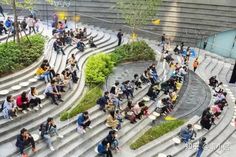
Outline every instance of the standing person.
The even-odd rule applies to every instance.
[[[118,41],[118,46],[120,46],[122,41],[122,38],[123,34],[121,29],[120,29],[117,35]]]
[[[161,44],[164,45],[165,43],[166,37],[165,39],[165,35],[164,33],[161,37]]]
[[[203,48],[205,51],[207,44],[207,40],[205,40],[203,44]]]
[[[4,15],[2,6],[0,4],[0,12],[5,19],[5,15]]]
[[[39,130],[42,133],[40,133],[42,138],[45,139],[45,140],[49,147],[51,151],[54,151],[54,149],[52,145],[51,136],[56,134],[58,138],[62,139],[63,137],[62,135],[58,134],[58,133],[55,122],[54,121],[52,117],[49,117],[45,123],[41,124]]]
[[[86,130],[84,129],[88,128],[86,127],[91,128],[90,126],[91,122],[87,111],[84,112],[78,116],[77,122],[78,124],[78,129],[76,130],[80,131],[80,129],[82,133],[86,133]]]
[[[202,137],[201,139],[200,137],[198,149],[196,157],[201,157],[201,155],[203,151],[205,144],[206,146],[205,140],[206,142],[206,138],[204,137]]]
[[[33,146],[32,147],[32,151],[35,152],[37,151],[35,147],[35,142],[33,138],[30,134],[27,129],[23,128],[23,130],[22,128],[19,135],[17,135],[16,147],[19,149],[21,155],[23,156],[21,157],[26,157],[28,156],[24,151],[25,148],[29,145]]]
[[[27,20],[27,24],[29,28],[29,34],[31,34],[32,29],[34,33],[36,33],[35,28],[35,20],[32,15],[30,15]]]
[[[193,64],[193,68],[194,72],[195,72],[199,64],[198,60],[198,56],[194,61]]]

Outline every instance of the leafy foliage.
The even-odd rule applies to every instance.
[[[102,95],[102,91],[100,87],[105,83],[106,79],[108,76],[112,71],[114,66],[120,63],[128,61],[149,60],[155,60],[155,54],[153,50],[143,41],[139,41],[141,42],[132,42],[134,43],[124,45],[118,48],[110,54],[99,53],[99,54],[91,56],[88,60],[86,64],[85,74],[86,76],[86,84],[89,85],[90,89],[85,95],[79,103],[73,108],[72,109],[61,114],[61,120],[63,121],[70,118],[75,116],[80,113],[87,110],[95,105],[98,98]]]
[[[162,136],[167,133],[172,131],[180,126],[184,124],[184,120],[172,120],[174,121],[170,121],[164,122],[157,126],[155,126],[151,128],[143,134],[143,135],[130,145],[131,149],[137,149],[146,144]]]
[[[102,53],[90,57],[87,62],[85,71],[86,77],[86,83],[89,85],[96,85],[105,83],[106,77],[111,73],[114,66],[114,64],[112,61],[110,56],[103,53]]]
[[[111,57],[113,62],[114,62],[117,64],[122,63],[120,62],[137,61],[155,60],[155,53],[153,49],[149,47],[149,45],[144,41],[138,41],[136,42],[132,42],[131,44],[127,44],[122,46],[118,48],[110,54]]]
[[[31,42],[32,42],[32,46],[27,40],[26,37],[23,37],[21,43],[21,44],[14,43],[13,41],[11,42],[0,44],[0,64],[1,62],[0,69],[0,76],[8,74],[24,68],[24,67],[28,66],[34,62],[41,56],[44,49],[44,45],[45,39],[40,35],[33,35],[29,37]]]
[[[158,8],[159,7],[162,0],[144,0],[146,1],[140,0],[134,0],[130,1],[124,0],[117,0],[117,7],[120,11],[122,16],[125,20],[128,25],[134,28],[140,27],[146,24],[147,24],[148,20],[156,16]]]
[[[20,8],[27,9],[31,10],[33,8],[33,4],[37,1],[35,0],[24,0],[24,2],[20,2],[16,0],[16,7]],[[12,5],[12,1],[14,0],[2,0],[2,2],[3,4]]]
[[[62,121],[64,121],[68,119],[77,115],[78,114],[83,112],[87,110],[95,105],[96,105],[96,101],[101,97],[102,93],[102,92],[101,88],[97,86],[97,87],[92,88],[86,92],[84,96],[75,108],[73,108],[70,110],[61,114],[60,119]]]

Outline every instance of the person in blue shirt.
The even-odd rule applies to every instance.
[[[106,103],[107,105],[110,98],[109,97],[109,92],[107,91],[103,94],[105,95],[101,97],[97,100],[97,104],[100,106],[99,109],[104,111],[105,112],[107,111],[105,109]]]
[[[97,150],[100,156],[101,155],[103,157],[112,157],[113,156],[111,150],[110,149],[110,145],[108,141],[106,140],[108,139],[104,139],[100,144],[99,142],[99,146],[98,144]]]
[[[90,125],[91,123],[88,112],[86,111],[84,112],[78,116],[77,122],[78,124],[78,130],[82,130],[82,133],[86,133],[86,130],[84,129],[88,128],[86,127],[91,128]]]
[[[7,29],[10,29],[12,26],[13,22],[10,18],[9,16],[5,22],[5,25]]]
[[[57,97],[59,101],[63,102],[62,98],[61,100],[61,95],[58,91],[57,89],[55,80],[52,80],[50,84],[48,84],[44,92],[44,93],[47,97],[51,97],[52,99],[52,103],[53,103],[57,105],[58,105],[57,100],[56,102],[56,97]]]

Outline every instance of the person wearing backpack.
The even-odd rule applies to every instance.
[[[63,137],[63,135],[60,135],[57,130],[57,127],[52,117],[49,117],[45,123],[41,124],[39,129],[41,137],[43,138],[49,147],[51,151],[54,151],[54,148],[52,144],[51,137],[52,136],[56,134],[58,138],[62,139]]]

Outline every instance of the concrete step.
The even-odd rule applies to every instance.
[[[46,111],[42,114],[48,115],[49,113],[51,117],[52,116],[56,118],[59,116],[60,112],[61,112],[69,107],[70,107],[70,105],[76,102],[78,97],[80,97],[83,90],[84,84],[84,75],[81,75],[82,74],[80,71],[80,83],[76,86],[74,90],[63,97],[64,101],[65,99],[64,105],[60,105],[60,106],[56,111],[55,109],[53,110]],[[91,53],[87,54],[83,54],[79,61],[79,65],[83,70],[84,63],[88,57],[89,56],[92,54],[98,53],[102,51],[107,51],[113,48],[114,48],[114,43],[116,43],[116,37],[112,37],[109,43],[103,44],[103,46],[98,47],[96,50]],[[37,118],[41,115],[37,115],[34,119],[35,120],[33,125],[28,124],[23,127],[29,128],[30,131],[33,131],[38,129],[38,126],[45,120]],[[11,139],[12,141],[14,138],[14,137],[17,133],[17,131],[14,131],[10,136],[12,136]],[[9,140],[9,136],[8,134],[8,137],[4,138],[5,140]],[[14,133],[15,135],[13,135]],[[106,35],[107,37],[107,34]],[[84,71],[83,72],[84,74]]]
[[[48,112],[52,112],[52,110],[51,109],[56,107],[52,105],[49,106],[46,107],[48,108],[45,108],[41,110],[40,110],[39,114],[37,114],[31,115],[33,116],[29,119],[27,120],[33,120],[35,117],[35,120],[40,118],[39,117],[39,116],[48,113]],[[6,127],[4,127],[4,131],[5,129],[9,130],[10,128],[13,129],[20,126],[20,124],[24,126],[25,125],[28,123],[30,123],[30,121],[26,121],[25,119],[20,120],[22,121],[18,120],[18,125],[16,126],[8,125],[7,129]],[[73,92],[69,92],[66,96],[65,94],[65,97],[69,96],[69,95],[74,93],[76,91],[71,91]],[[110,38],[111,37],[107,35],[107,37],[105,39],[108,41]],[[82,56],[87,56],[92,53],[90,53],[81,55]],[[107,45],[107,44],[108,43],[102,45],[102,46]],[[100,50],[98,49],[102,47],[101,46],[96,49]],[[1,133],[3,133],[3,130],[1,130]],[[83,57],[79,59],[84,59]],[[54,112],[56,112],[55,110]],[[45,111],[46,113],[44,113]],[[111,42],[112,44],[112,41]],[[108,44],[109,46],[109,43]]]

